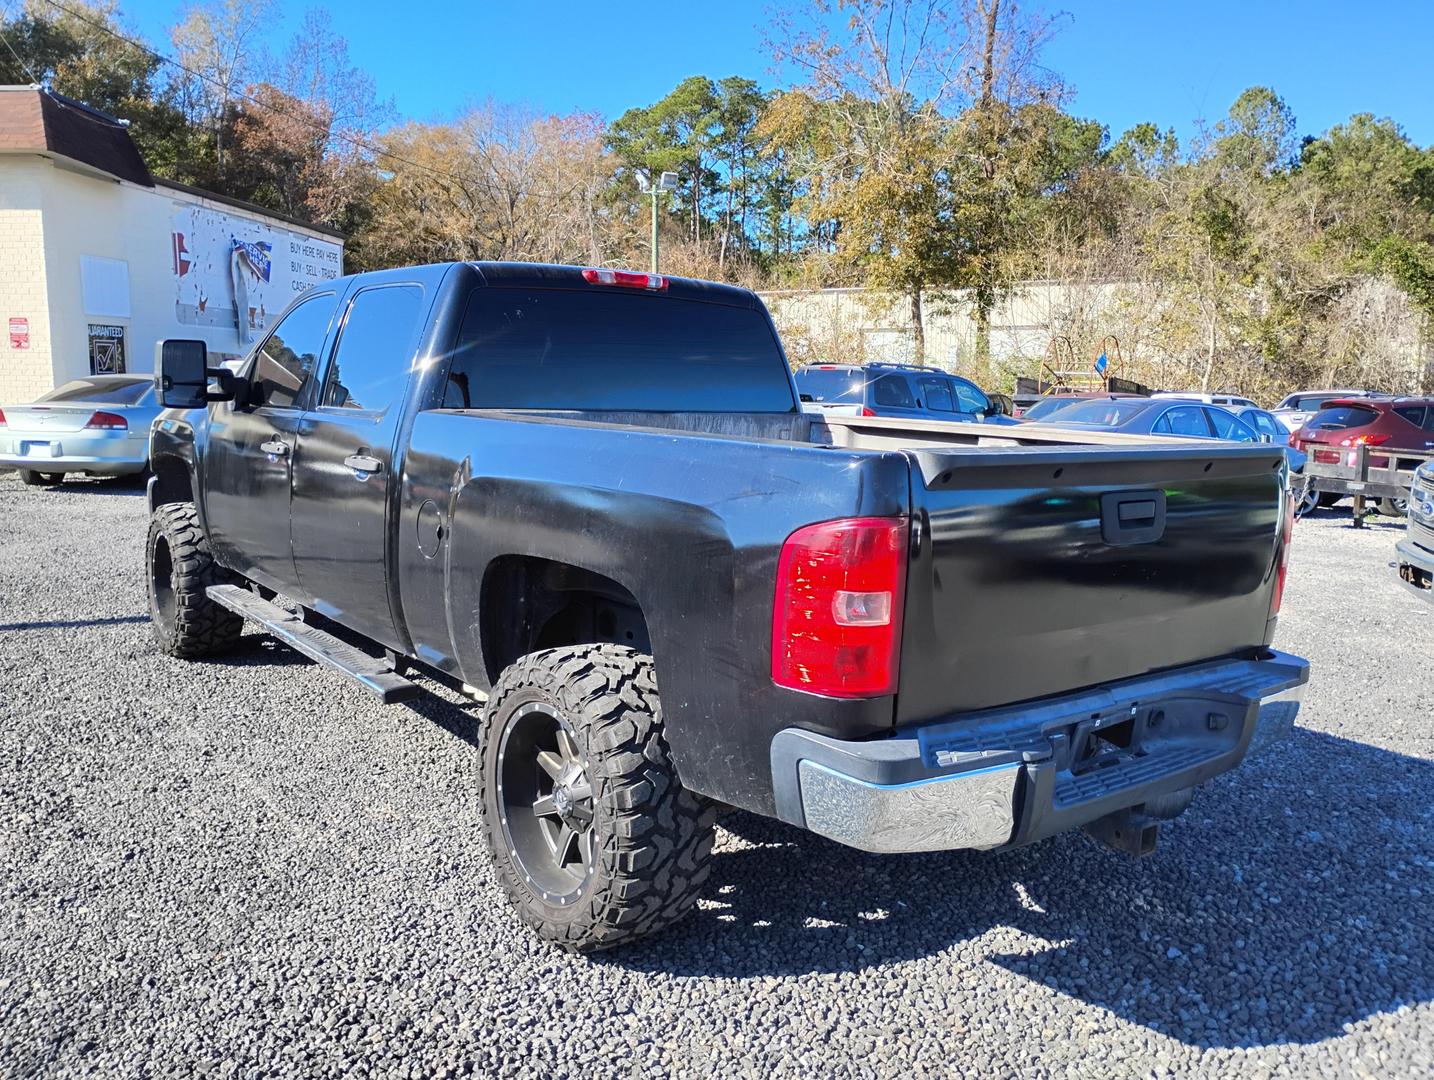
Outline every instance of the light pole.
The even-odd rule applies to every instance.
[[[676,190],[678,183],[678,174],[674,172],[662,172],[655,183],[651,181],[650,175],[645,169],[637,169],[636,174],[641,192],[651,196],[651,273],[656,276],[659,272],[659,248],[658,205],[659,195]]]

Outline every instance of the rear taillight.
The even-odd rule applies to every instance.
[[[1389,440],[1390,435],[1379,433],[1367,433],[1346,438],[1340,441],[1339,445],[1349,447],[1355,447],[1363,445],[1372,446],[1380,446]]]
[[[1276,580],[1270,611],[1272,617],[1280,612],[1286,580],[1290,548],[1294,535],[1295,513],[1297,500],[1293,489],[1286,491],[1282,528],[1279,545]]]
[[[88,430],[128,430],[128,424],[124,417],[111,412],[96,411],[85,426]]]
[[[0,427],[6,426],[6,421],[5,416],[3,410],[0,410]]]
[[[896,693],[905,584],[908,523],[905,517],[859,517],[823,522],[799,529],[785,540],[778,563],[772,639],[772,678],[776,685],[831,697],[848,698],[874,697]]]
[[[589,268],[582,271],[583,278],[590,284],[595,284],[660,291],[668,289],[668,279],[664,276],[637,272],[599,268]]]
[[[863,417],[875,417],[877,414],[870,407],[864,406],[861,408],[860,415]]]
[[[1298,432],[1292,432],[1287,441],[1288,446],[1292,448],[1299,449],[1300,447],[1300,441],[1298,436]]]

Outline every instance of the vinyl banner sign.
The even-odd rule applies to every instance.
[[[296,294],[342,275],[342,247],[338,243],[314,238],[242,216],[199,206],[177,208],[173,221],[171,238],[177,322],[194,326],[221,327],[235,331],[242,348],[260,336]]]

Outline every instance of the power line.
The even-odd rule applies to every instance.
[[[460,185],[464,183],[463,179],[453,174],[395,154],[359,138],[323,125],[312,117],[276,108],[265,104],[246,92],[232,89],[213,77],[194,70],[155,49],[146,43],[122,33],[80,11],[74,10],[58,0],[44,0],[51,6],[92,27],[144,53],[159,62],[173,67],[261,110],[275,112],[293,119],[330,138],[336,138],[379,157],[403,164]],[[519,191],[523,196],[562,200],[570,198],[578,191],[577,187],[566,193],[539,192],[532,190]]]

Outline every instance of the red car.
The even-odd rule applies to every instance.
[[[1363,446],[1387,448],[1393,450],[1434,451],[1434,397],[1400,397],[1396,398],[1341,398],[1330,400],[1297,431],[1290,437],[1290,445],[1309,453],[1315,463],[1339,464],[1351,449]],[[1370,454],[1369,464],[1379,469],[1388,465],[1389,458]],[[1403,506],[1384,508],[1385,512],[1403,514]]]

